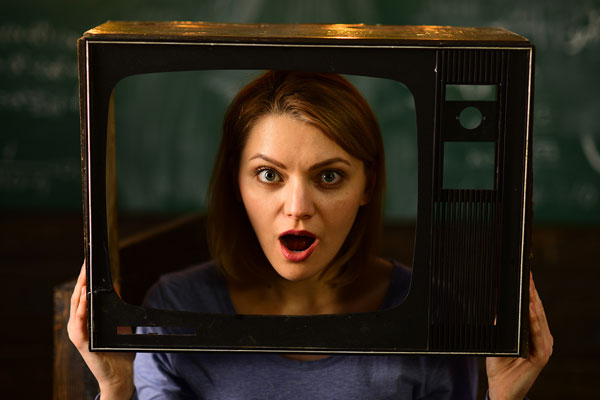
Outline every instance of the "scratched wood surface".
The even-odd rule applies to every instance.
[[[437,45],[444,44],[500,44],[518,46],[525,46],[529,44],[528,39],[502,28],[482,27],[472,27],[385,25],[345,24],[233,24],[185,21],[165,21],[155,22],[133,21],[109,21],[88,31],[83,36],[88,39],[170,40],[197,41],[209,40],[218,42],[229,41],[274,42],[286,42],[319,43],[334,42],[352,44],[360,43]]]

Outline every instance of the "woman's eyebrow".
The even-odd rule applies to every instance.
[[[260,158],[275,165],[280,168],[285,169],[286,169],[286,166],[282,163],[267,156],[263,154],[259,153],[250,158],[249,161]]]
[[[319,169],[325,166],[339,162],[343,163],[351,167],[351,165],[349,161],[343,158],[338,157],[334,157],[334,158],[327,159],[316,164],[310,167],[310,170],[314,170]]]
[[[343,158],[339,157],[335,157],[328,159],[324,160],[310,167],[311,172],[313,170],[319,169],[325,166],[339,162],[343,163],[351,167],[351,165],[349,161]],[[268,162],[273,164],[279,168],[286,169],[286,166],[282,163],[276,160],[261,153],[258,153],[251,157],[250,157],[249,161],[256,159],[262,159]]]

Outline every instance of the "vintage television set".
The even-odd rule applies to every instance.
[[[530,253],[529,225],[532,213],[532,174],[531,149],[534,48],[527,39],[501,28],[466,28],[430,26],[226,24],[182,22],[108,22],[85,33],[78,43],[80,83],[81,131],[85,249],[87,263],[90,345],[93,351],[235,351],[258,352],[522,355],[527,353],[528,323],[528,289]],[[404,302],[395,308],[366,313],[335,315],[280,316],[217,314],[153,309],[125,302],[115,290],[111,276],[111,255],[116,245],[109,237],[113,220],[111,165],[115,150],[110,140],[112,91],[121,79],[141,74],[200,70],[293,70],[316,71],[383,78],[403,83],[414,96],[418,147],[418,203],[410,290]],[[444,182],[444,149],[455,143],[488,143],[495,157],[490,188],[455,188]],[[491,99],[458,101],[445,94],[452,85],[492,86],[494,95]],[[177,327],[171,334],[123,334],[119,327]],[[461,126],[460,115],[467,109],[476,109],[482,118],[472,127]]]

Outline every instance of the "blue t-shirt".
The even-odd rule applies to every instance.
[[[334,355],[314,361],[298,361],[274,354],[177,352],[173,353],[138,353],[134,363],[134,380],[138,399],[335,399],[474,399],[476,395],[478,373],[475,359],[465,357],[386,355]],[[145,305],[149,307],[200,312],[235,313],[224,279],[213,263],[207,263],[163,276],[148,294]],[[395,262],[389,290],[382,308],[388,308],[400,303],[406,296],[410,282],[410,271]],[[150,328],[142,328],[141,333],[150,332]]]

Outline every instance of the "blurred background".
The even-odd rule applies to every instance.
[[[26,0],[0,4],[0,265],[3,278],[0,302],[4,319],[0,345],[0,397],[49,398],[52,392],[53,286],[76,277],[83,258],[77,61],[76,40],[87,30],[108,20],[186,20],[220,22],[309,23],[349,23],[415,25],[500,26],[525,36],[537,46],[534,118],[534,274],[555,338],[555,353],[530,394],[531,398],[589,398],[600,376],[600,310],[595,283],[600,281],[596,249],[600,241],[600,101],[600,1],[594,0],[502,0],[411,1],[307,0],[292,2],[269,0],[174,0],[168,1]],[[244,71],[236,73],[210,72],[132,77],[120,82],[115,90],[119,208],[122,213],[121,228],[123,237],[174,216],[204,210],[204,193],[217,143],[221,116],[233,95],[255,72]],[[391,180],[386,209],[388,222],[411,227],[416,213],[416,131],[411,93],[403,86],[379,80],[352,78],[375,110],[383,129]],[[485,152],[475,151],[453,159],[450,170],[489,170],[490,161]],[[170,140],[166,134],[175,131],[181,140]]]

